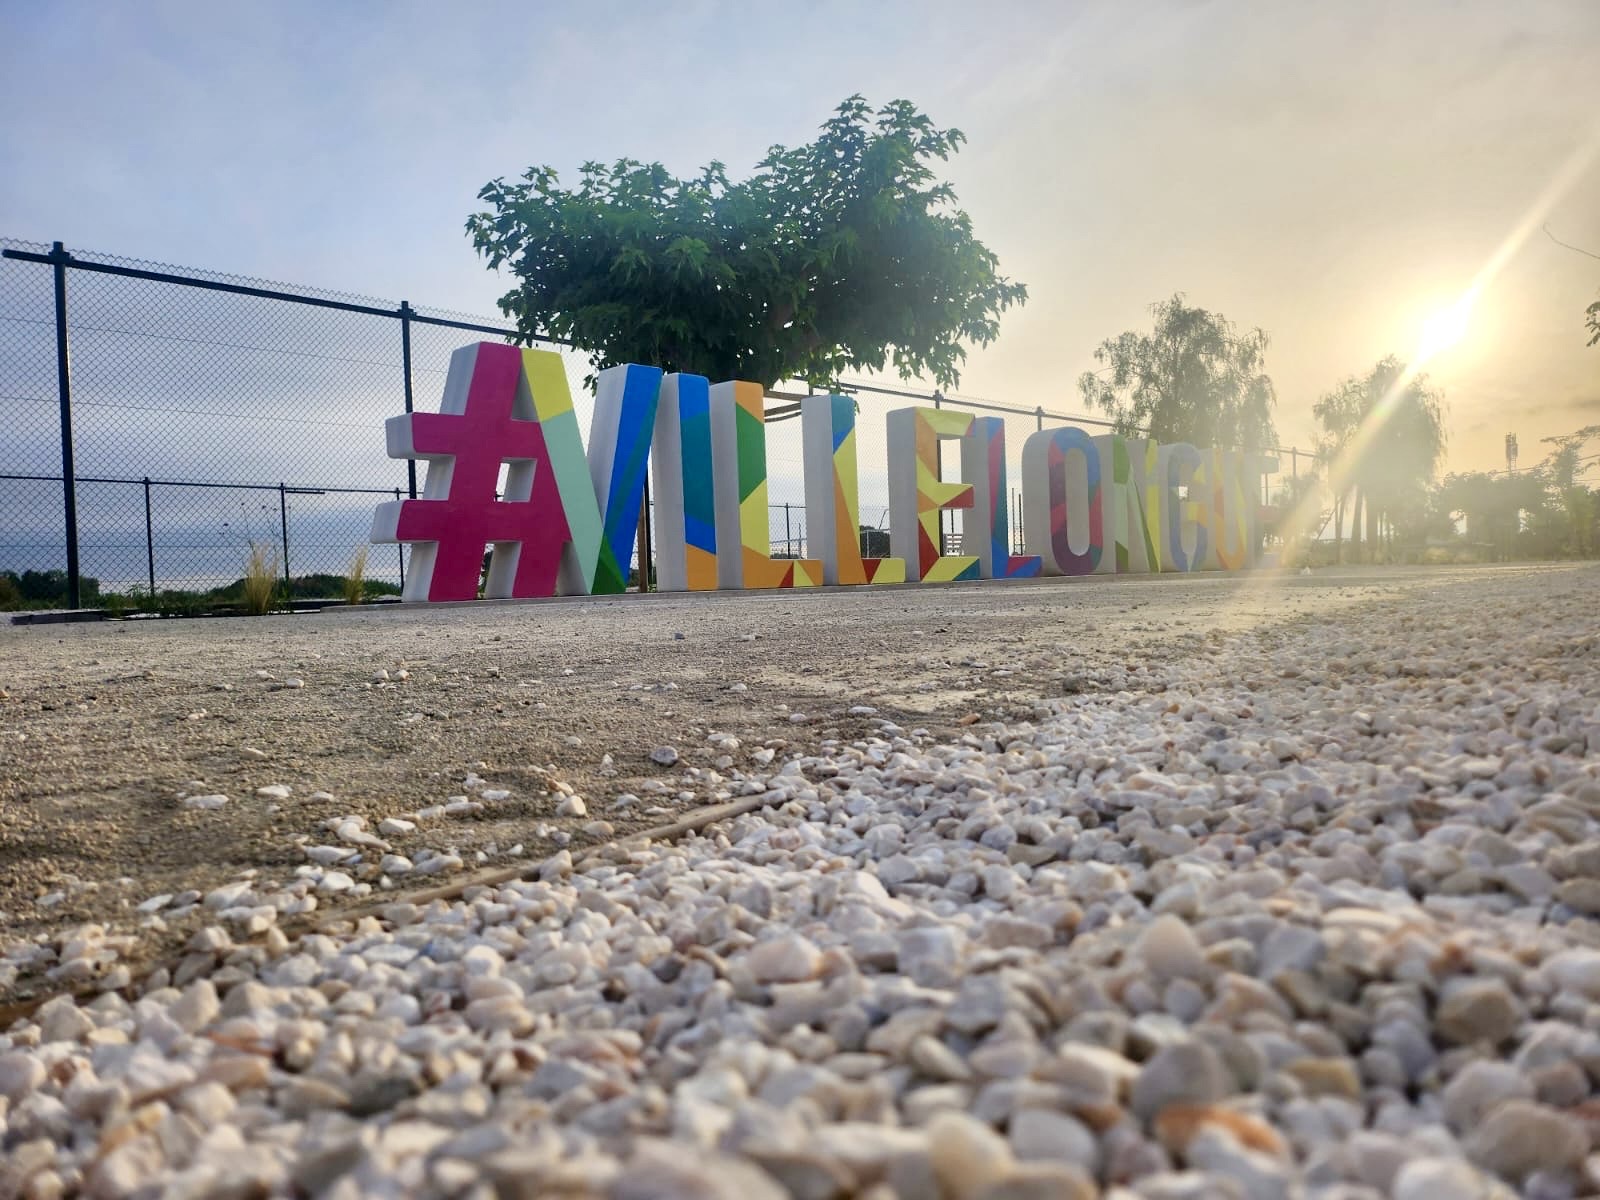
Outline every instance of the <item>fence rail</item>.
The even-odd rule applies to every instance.
[[[454,349],[485,337],[515,341],[515,327],[400,302],[171,266],[0,238],[0,506],[0,572],[61,572],[68,607],[85,604],[84,579],[95,579],[98,592],[225,587],[239,577],[251,542],[275,545],[283,573],[342,575],[367,536],[374,499],[417,495],[416,463],[385,456],[384,419],[436,403]],[[1008,477],[1017,481],[1023,435],[1051,424],[1110,426],[1103,419],[844,380],[836,390],[857,396],[864,546],[887,524],[888,495],[882,414],[866,410],[871,401],[902,399],[999,415],[1017,429],[1008,440]],[[768,429],[769,531],[775,553],[799,558],[806,549],[800,422],[774,419]],[[587,416],[589,362],[567,344],[543,342],[563,355],[580,417]],[[408,551],[373,557],[372,578],[403,583]],[[1009,498],[1014,549],[1021,551],[1021,495],[1013,486]],[[959,517],[945,514],[948,545],[960,537]]]

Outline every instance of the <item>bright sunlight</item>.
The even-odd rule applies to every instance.
[[[1415,368],[1459,344],[1467,332],[1478,291],[1473,287],[1455,303],[1434,313],[1424,321],[1420,341],[1411,365]]]

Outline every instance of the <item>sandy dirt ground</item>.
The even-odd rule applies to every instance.
[[[0,929],[7,939],[57,940],[87,921],[134,932],[151,956],[178,944],[200,920],[152,920],[137,909],[148,897],[214,888],[252,872],[257,882],[291,880],[310,846],[339,843],[328,822],[359,815],[368,827],[465,798],[481,809],[418,819],[415,831],[385,838],[394,855],[451,852],[463,861],[456,874],[589,845],[668,821],[696,807],[759,792],[789,757],[893,723],[944,737],[977,720],[1030,718],[1040,701],[1070,693],[1138,691],[1138,662],[1169,660],[1233,629],[1273,630],[1412,592],[1468,588],[1484,576],[1570,568],[1345,569],[1304,576],[1110,578],[817,592],[630,597],[411,609],[392,607],[279,617],[0,627]],[[385,883],[374,847],[349,869],[359,885],[341,897],[318,897],[324,914]],[[0,986],[0,1001],[60,989],[26,972]],[[387,879],[393,893],[449,881],[446,875]],[[184,797],[227,795],[220,808],[186,808]],[[575,793],[587,813],[557,815]],[[666,746],[678,755],[670,766],[651,759]]]

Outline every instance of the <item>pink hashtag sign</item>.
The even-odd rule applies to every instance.
[[[410,413],[385,422],[389,456],[422,458],[429,464],[422,498],[384,503],[375,515],[372,540],[414,543],[403,598],[409,601],[469,601],[477,598],[485,546],[493,547],[487,595],[494,598],[553,595],[562,549],[571,536],[542,430],[534,419],[518,419],[515,410],[522,367],[522,353],[514,346],[480,343],[452,359],[440,413]],[[504,499],[496,498],[501,464],[509,464]]]

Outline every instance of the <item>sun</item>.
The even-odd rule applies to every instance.
[[[1476,289],[1471,289],[1453,304],[1430,315],[1423,323],[1420,340],[1411,365],[1416,367],[1459,344],[1467,334],[1477,294]]]

